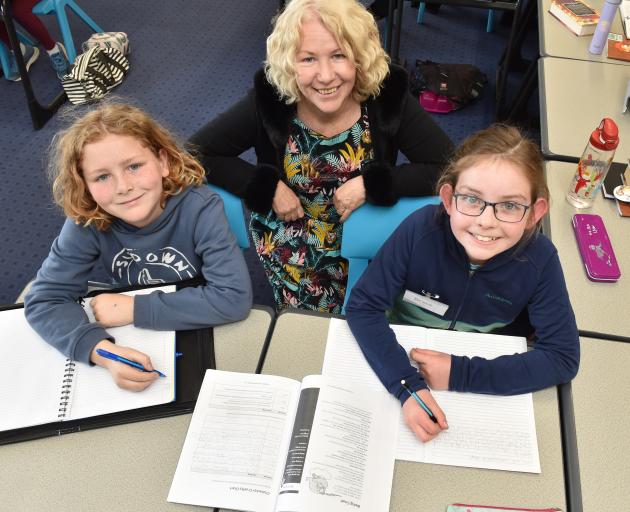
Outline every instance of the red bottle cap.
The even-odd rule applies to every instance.
[[[617,146],[619,142],[618,131],[618,127],[612,118],[604,118],[600,123],[600,124],[592,133],[590,137],[590,144],[599,149],[604,150],[614,150]]]

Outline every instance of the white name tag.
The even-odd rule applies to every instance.
[[[416,293],[408,290],[406,290],[403,296],[403,300],[409,303],[413,304],[436,314],[443,316],[448,309],[449,306],[434,299]]]

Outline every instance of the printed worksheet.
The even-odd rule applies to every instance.
[[[315,511],[340,512],[357,509],[378,512],[388,509],[393,475],[397,429],[397,412],[388,401],[375,400],[346,383],[315,376],[305,377],[302,382],[270,375],[244,374],[207,370],[168,497],[168,501],[189,504],[259,512],[306,512]]]
[[[401,413],[400,418],[396,459],[459,466],[539,473],[540,468],[532,394],[501,396],[441,391],[432,391],[433,396],[444,412],[450,427],[428,443],[421,443],[406,425]],[[414,347],[432,349],[457,355],[478,356],[491,359],[500,355],[517,353],[526,351],[526,339],[517,337],[441,330],[410,326],[392,325],[398,341],[408,353]],[[366,361],[346,322],[339,319],[331,319],[322,374],[334,378],[344,377],[359,386],[372,388],[374,394],[385,394],[400,406],[398,401],[388,393]]]

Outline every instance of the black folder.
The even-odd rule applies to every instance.
[[[188,413],[193,411],[206,369],[216,369],[214,346],[213,328],[181,331],[176,331],[176,351],[184,354],[176,359],[176,399],[169,403],[74,420],[54,422],[0,432],[0,445],[98,428]],[[92,293],[90,295],[106,292],[115,293],[144,288],[163,286],[169,283],[161,283],[154,286],[131,287],[103,290]],[[173,283],[179,288],[199,285],[202,281],[196,279]],[[0,311],[10,309],[23,308],[22,304],[0,307]]]

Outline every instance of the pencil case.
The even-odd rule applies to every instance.
[[[518,508],[494,506],[477,505],[455,504],[447,506],[447,512],[496,512],[500,511],[523,512],[558,512],[562,509],[556,508]]]
[[[593,281],[602,282],[613,282],[618,280],[621,274],[612,246],[605,227],[600,216],[592,214],[575,214],[572,221],[573,227],[581,256],[585,267],[588,278]]]

